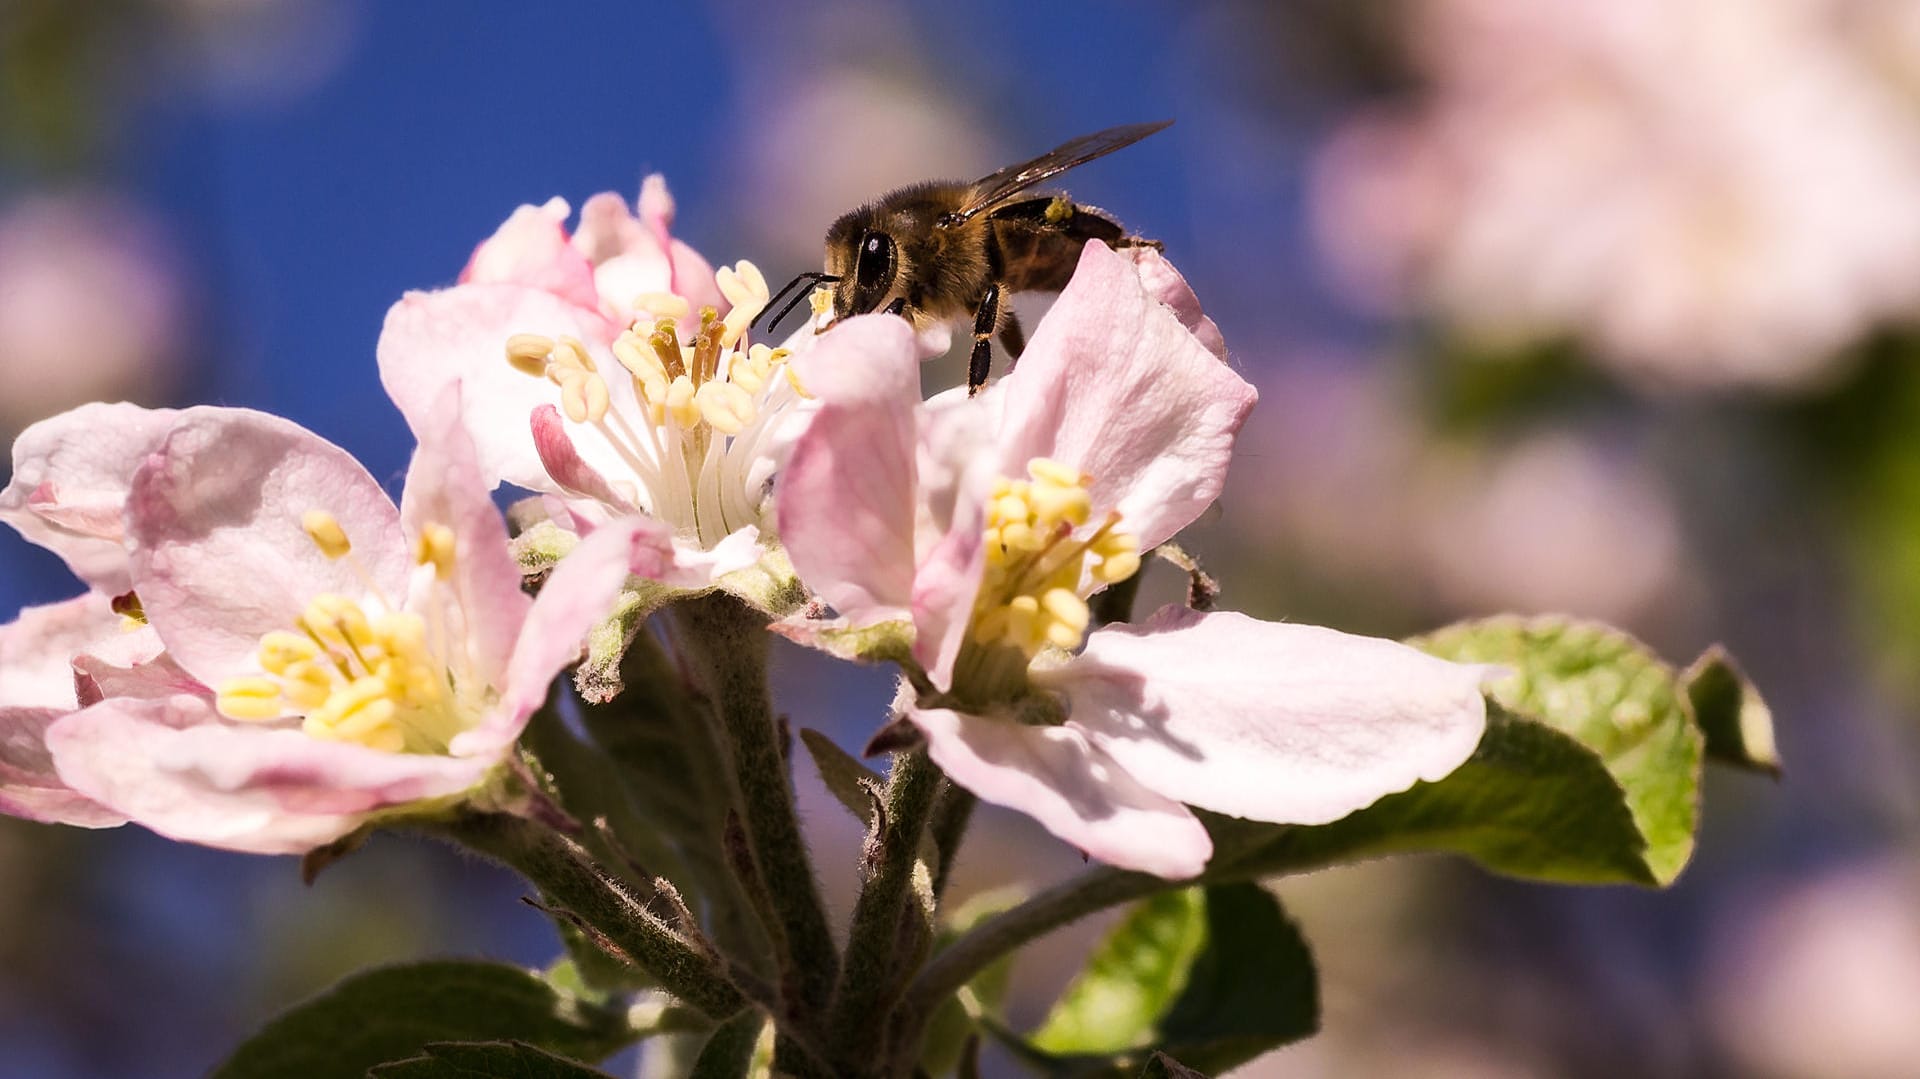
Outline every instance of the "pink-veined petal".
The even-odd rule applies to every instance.
[[[407,294],[389,310],[377,348],[382,385],[417,432],[441,393],[454,382],[461,382],[463,421],[475,442],[482,472],[490,484],[509,483],[534,491],[554,490],[534,446],[526,417],[538,404],[559,402],[561,390],[547,379],[524,373],[509,364],[504,346],[517,333],[578,338],[592,350],[603,349],[613,338],[613,328],[595,307],[577,307],[545,291],[513,286],[475,284],[433,292]]]
[[[0,520],[12,525],[23,537],[60,555],[80,579],[112,596],[131,588],[124,537],[123,510],[131,478],[145,456],[159,443],[181,413],[126,404],[90,403],[31,425],[13,443],[11,480],[0,494]]]
[[[823,402],[805,431],[795,442],[779,480],[776,500],[781,538],[802,580],[857,625],[906,616],[912,604],[915,566],[917,363],[910,326],[903,320],[887,316],[861,316],[836,326],[810,349],[794,356],[801,382]]]
[[[500,753],[517,738],[528,717],[545,701],[552,678],[579,657],[587,631],[609,616],[638,551],[654,541],[658,523],[638,517],[621,519],[592,531],[564,556],[546,580],[529,613],[507,669],[500,700],[482,726],[454,737],[449,751],[464,756]]]
[[[926,734],[929,755],[952,780],[984,800],[1027,813],[1058,837],[1106,863],[1174,879],[1185,879],[1201,873],[1213,849],[1203,825],[1184,806],[1147,788],[1070,727],[1034,727],[942,709],[911,709],[908,717]]]
[[[1127,248],[1124,254],[1134,265],[1143,286],[1150,295],[1168,307],[1201,344],[1223,362],[1227,360],[1227,351],[1223,336],[1212,319],[1204,314],[1198,299],[1185,279],[1159,251],[1143,246]]]
[[[59,774],[71,787],[162,835],[215,847],[259,853],[302,853],[344,836],[364,822],[368,813],[422,799],[450,796],[477,785],[496,762],[431,755],[388,753],[349,743],[321,741],[295,730],[231,724],[219,719],[209,701],[191,696],[156,700],[109,699],[55,723],[46,734]]]
[[[1068,288],[1037,328],[1015,371],[1003,379],[1003,466],[1007,474],[1021,477],[1032,457],[1048,457],[1080,469],[1092,477],[1089,489],[1096,514],[1116,508],[1144,549],[1160,544],[1198,516],[1220,494],[1236,434],[1258,394],[1188,331],[1174,312],[1146,293],[1132,263],[1099,243],[1088,243]]]
[[[395,604],[405,595],[411,559],[394,504],[364,468],[346,452],[287,420],[247,410],[196,411],[184,415],[163,446],[136,475],[128,505],[135,585],[149,619],[176,660],[207,685],[254,671],[252,655],[264,632],[290,628],[314,597],[326,591],[358,598],[368,592],[361,571]],[[303,516],[312,509],[332,513],[353,545],[352,559],[328,560],[304,531]]]
[[[452,529],[456,541],[453,571],[463,624],[453,626],[451,632],[464,639],[476,671],[504,672],[532,600],[521,590],[522,572],[509,550],[506,526],[489,495],[490,487],[479,470],[474,443],[462,422],[461,385],[457,383],[448,388],[417,430],[419,444],[408,472],[401,504],[401,519],[405,534],[418,540],[431,526],[442,525]]]
[[[70,788],[56,771],[52,755],[45,745],[46,731],[52,724],[71,714],[72,708],[0,706],[0,814],[36,821],[88,827],[111,827],[125,822],[125,817]]]
[[[179,695],[213,696],[212,690],[179,665],[163,648],[157,633],[149,626],[75,656],[72,661],[72,678],[78,703],[83,708],[110,697],[161,698]]]
[[[599,503],[621,513],[638,513],[640,509],[614,488],[597,469],[583,458],[570,435],[558,408],[544,403],[533,410],[529,422],[536,451],[546,472],[556,486],[568,496]]]
[[[570,304],[592,310],[599,307],[593,269],[587,257],[570,241],[564,224],[571,212],[566,200],[556,197],[539,207],[521,205],[490,237],[477,246],[458,280],[463,284],[515,285],[548,292]]]
[[[1474,752],[1486,724],[1481,685],[1496,669],[1441,660],[1399,643],[1312,626],[1264,622],[1234,612],[1201,613],[1167,607],[1142,625],[1113,625],[1090,634],[1085,651],[1060,668],[1035,673],[1035,683],[1064,694],[1069,704],[1069,724],[1161,794],[1210,810],[1264,822],[1326,824],[1422,780],[1440,780]]]

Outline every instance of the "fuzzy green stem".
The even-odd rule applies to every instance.
[[[826,913],[798,821],[788,764],[780,749],[780,738],[767,683],[768,638],[765,616],[728,595],[716,593],[674,605],[680,643],[693,675],[708,693],[727,741],[751,852],[775,908],[786,947],[782,967],[804,1013],[818,1014],[827,1005],[839,967]]]
[[[902,923],[930,809],[941,784],[941,770],[921,751],[896,755],[875,822],[875,834],[868,849],[867,876],[856,903],[828,1029],[829,1045],[844,1069],[856,1069],[871,1063],[885,1025],[876,1018],[886,1014],[900,985]]]
[[[944,787],[935,804],[929,825],[930,833],[937,850],[938,862],[934,872],[933,891],[936,899],[944,895],[958,851],[978,800],[971,792],[955,784],[948,783]]]
[[[533,882],[552,904],[613,947],[623,957],[657,980],[663,988],[714,1020],[729,1017],[746,1004],[745,998],[724,976],[706,941],[687,939],[661,919],[612,874],[597,864],[580,844],[533,821],[506,814],[463,813],[440,827],[441,833],[516,870]]]

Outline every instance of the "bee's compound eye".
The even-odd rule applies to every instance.
[[[855,269],[855,285],[861,291],[884,291],[892,281],[895,265],[895,243],[886,233],[869,231],[862,241]]]

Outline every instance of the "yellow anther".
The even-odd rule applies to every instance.
[[[1110,584],[1125,580],[1137,573],[1141,565],[1141,557],[1137,551],[1122,551],[1107,555],[1094,567],[1093,574],[1098,581]]]
[[[699,423],[701,418],[699,409],[695,402],[696,389],[691,379],[683,374],[674,379],[668,388],[663,403],[667,413],[681,429],[691,429]]]
[[[261,638],[258,654],[260,665],[270,673],[284,676],[294,664],[313,660],[319,655],[319,649],[309,637],[282,630],[269,632]]]
[[[598,423],[603,419],[610,406],[610,394],[605,382],[599,375],[589,372],[570,372],[569,376],[561,383],[563,412],[575,423]]]
[[[785,369],[788,381],[797,394],[806,399],[813,399],[814,394],[807,390],[799,377],[795,368],[791,365],[787,365]]]
[[[1032,505],[1035,516],[1042,524],[1053,525],[1065,520],[1076,527],[1087,522],[1091,512],[1091,502],[1087,490],[1081,486],[1058,486],[1047,483],[1035,483],[1030,489],[1027,496]]]
[[[1019,493],[1010,489],[1006,492],[999,494],[992,502],[989,513],[1001,520],[1008,522],[1024,522],[1030,519],[1032,511],[1027,502]]]
[[[1043,543],[1043,537],[1023,520],[1005,523],[998,528],[998,546],[1009,552],[1030,553],[1039,550]]]
[[[433,523],[421,530],[416,546],[415,556],[416,564],[434,566],[436,580],[445,581],[451,579],[455,567],[457,547],[457,536],[451,528],[445,524]],[[383,617],[379,629],[383,639],[392,639],[393,622],[389,618]]]
[[[833,295],[831,290],[826,288],[820,288],[813,291],[809,297],[809,306],[813,316],[817,317],[831,311],[833,307]]]
[[[597,372],[597,366],[583,342],[571,336],[563,336],[558,342],[552,354],[554,361],[565,366],[579,369],[590,373]]]
[[[701,416],[714,429],[726,435],[737,435],[755,419],[755,409],[751,395],[741,387],[727,382],[709,382],[697,388],[695,402]]]
[[[635,297],[631,305],[636,311],[643,311],[654,319],[668,318],[675,319],[685,318],[691,311],[691,305],[684,297],[668,292],[645,292]]]
[[[347,685],[335,690],[322,707],[311,713],[306,720],[310,724],[316,724],[329,730],[338,730],[344,721],[376,702],[389,702],[387,684],[378,677],[368,675],[356,679]]]
[[[1064,486],[1084,486],[1087,482],[1087,477],[1077,469],[1048,458],[1039,457],[1029,460],[1028,471],[1034,481]]]
[[[282,702],[279,683],[271,678],[256,676],[230,678],[221,685],[216,696],[216,707],[220,713],[232,719],[257,722],[279,718],[285,710]]]
[[[351,549],[351,544],[342,527],[333,514],[321,509],[310,509],[302,516],[302,527],[310,539],[327,559],[336,560],[348,554]]]
[[[333,668],[310,661],[291,664],[281,675],[282,693],[286,700],[297,709],[308,713],[322,706],[331,694],[337,675]]]
[[[729,356],[727,381],[750,395],[759,393],[765,386],[769,372],[767,367],[755,361],[746,354],[736,351]]]
[[[517,370],[536,377],[543,375],[548,364],[548,358],[554,347],[554,341],[542,335],[521,333],[511,336],[506,343],[506,352],[509,363]]]

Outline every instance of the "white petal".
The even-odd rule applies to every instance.
[[[1329,823],[1420,780],[1442,779],[1473,753],[1484,729],[1485,715],[1480,685],[1498,669],[1447,662],[1392,641],[1350,635],[1319,627],[1264,622],[1231,612],[1205,614],[1169,607],[1141,626],[1116,625],[1091,634],[1085,652],[1058,669],[1035,672],[1036,681],[1067,696],[1072,725],[1160,794],[1203,808],[1255,820],[1304,824]]]

